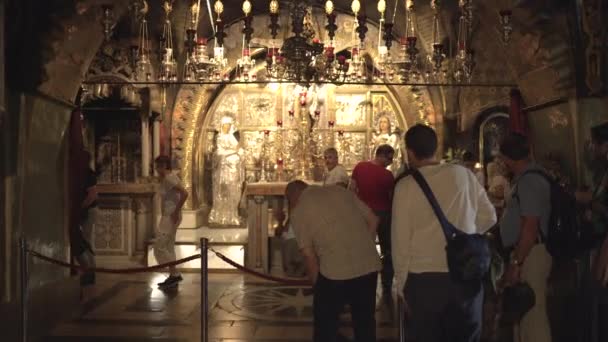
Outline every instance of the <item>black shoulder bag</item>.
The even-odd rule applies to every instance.
[[[476,281],[480,281],[485,275],[488,272],[491,260],[491,255],[488,242],[485,237],[480,234],[468,234],[461,231],[449,222],[444,214],[427,182],[419,171],[415,170],[412,174],[414,178],[424,193],[433,209],[439,221],[445,236],[447,242],[446,251],[449,274],[453,280],[463,282]]]

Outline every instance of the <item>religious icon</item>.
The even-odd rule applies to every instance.
[[[386,144],[390,145],[395,151],[392,164],[386,168],[395,175],[399,172],[403,163],[402,158],[402,154],[400,134],[400,130],[397,128],[392,130],[390,118],[385,114],[381,114],[378,120],[378,126],[377,131],[372,135],[370,150],[371,150],[370,157],[374,158],[376,149],[381,145]]]
[[[216,148],[213,159],[212,178],[213,205],[209,217],[209,223],[213,224],[228,225],[241,225],[241,220],[238,211],[239,203],[241,198],[242,186],[244,179],[244,173],[242,165],[242,160],[243,150],[240,146],[234,118],[230,115],[224,115],[220,121],[219,130],[216,141]]]

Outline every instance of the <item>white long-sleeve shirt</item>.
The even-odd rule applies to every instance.
[[[445,250],[446,240],[438,220],[424,194],[411,175],[399,181],[395,189],[393,200],[391,237],[393,262],[398,289],[403,290],[408,273],[441,272],[448,272],[447,262]],[[419,169],[435,195],[439,204],[449,221],[456,227],[466,233],[483,233],[493,226],[497,222],[495,210],[488,198],[484,189],[471,171],[459,165],[451,164],[425,166]]]

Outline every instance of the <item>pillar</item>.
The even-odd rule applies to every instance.
[[[146,178],[150,176],[150,140],[149,117],[148,113],[142,113],[141,118],[141,177]]]

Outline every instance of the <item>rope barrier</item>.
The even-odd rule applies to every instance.
[[[148,267],[131,268],[123,269],[97,268],[88,268],[78,265],[72,264],[43,255],[35,251],[28,250],[28,253],[37,258],[50,263],[61,266],[85,272],[120,274],[125,274],[151,272],[174,266],[200,258],[200,254],[193,255],[188,257],[171,262]],[[216,254],[221,260],[243,272],[264,279],[289,285],[310,286],[310,282],[306,280],[299,280],[277,277],[258,272],[247,268],[230,259],[221,253],[211,248],[209,250]]]
[[[208,249],[215,253],[220,259],[241,271],[246,273],[251,274],[257,277],[276,282],[292,285],[311,286],[310,282],[306,280],[297,280],[277,277],[261,273],[247,268],[233,261],[219,252],[211,248]]]
[[[69,268],[88,272],[105,273],[122,274],[135,273],[150,272],[181,264],[190,261],[200,258],[202,256],[199,254],[193,255],[188,257],[171,262],[148,267],[144,267],[123,269],[97,268],[88,268],[77,265],[72,264],[45,256],[37,252],[31,250],[27,250],[31,255],[35,257],[50,263]]]

